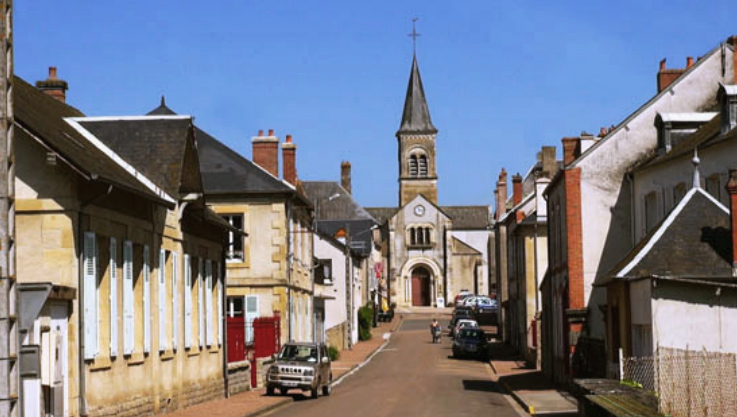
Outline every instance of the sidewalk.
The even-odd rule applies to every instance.
[[[542,415],[573,416],[577,415],[577,405],[576,400],[564,391],[556,389],[542,374],[540,370],[526,367],[525,362],[511,353],[511,348],[497,342],[492,344],[490,352],[490,364],[494,373],[494,381],[503,386],[530,415]]]
[[[167,413],[165,417],[199,417],[205,415],[209,417],[253,417],[264,414],[274,409],[290,403],[305,400],[304,396],[295,392],[287,396],[276,396],[270,397],[265,395],[264,388],[238,394],[226,399],[222,399],[205,402],[185,409]],[[372,329],[372,339],[355,345],[352,350],[342,350],[340,359],[332,363],[333,376],[335,381],[360,365],[385,342],[384,334],[393,332],[399,324],[400,320],[398,315],[391,323],[380,323],[377,328]]]

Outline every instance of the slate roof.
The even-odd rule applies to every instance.
[[[370,220],[376,223],[376,219],[365,209],[357,203],[349,192],[342,187],[339,183],[330,181],[303,181],[302,184],[309,200],[318,203],[316,207],[318,220]],[[329,198],[335,195],[340,195],[332,200]]]
[[[433,134],[438,132],[432,123],[421,79],[416,56],[413,56],[412,66],[406,94],[402,119],[398,133]]]
[[[194,130],[198,147],[200,170],[205,193],[210,195],[219,194],[251,194],[274,193],[290,193],[295,190],[285,183],[199,128],[195,125]],[[166,106],[165,100],[162,96],[161,105],[147,114],[152,115],[175,115],[178,114]]]
[[[186,168],[196,166],[197,153],[192,140],[192,118],[188,116],[141,116],[129,118],[87,118],[78,120],[79,124],[132,165],[138,168],[145,176],[163,189],[166,193],[175,198],[185,193],[202,191],[199,171],[191,172]]]
[[[31,135],[41,140],[45,146],[57,153],[64,160],[85,176],[109,183],[150,199],[170,205],[166,199],[128,169],[117,162],[110,153],[96,145],[65,121],[65,118],[85,117],[83,113],[69,105],[51,97],[37,89],[19,77],[14,77],[14,86],[13,91],[15,123],[21,128],[17,130],[19,135]]]
[[[611,270],[608,277],[596,284],[603,285],[616,279],[648,276],[695,277],[732,277],[731,252],[732,248],[730,226],[730,214],[728,209],[701,188],[692,188],[662,222],[653,229],[630,253]]]
[[[439,207],[452,219],[452,229],[454,230],[475,229],[489,229],[491,226],[491,216],[489,210],[489,206],[443,206]]]
[[[396,207],[368,207],[364,209],[381,224],[385,224],[389,220],[400,210]]]

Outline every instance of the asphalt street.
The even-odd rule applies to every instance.
[[[327,416],[402,416],[458,416],[491,415],[497,417],[515,417],[527,415],[516,406],[511,399],[501,393],[500,387],[491,381],[491,370],[488,364],[473,360],[459,360],[451,358],[450,340],[444,332],[441,344],[432,344],[429,329],[429,317],[421,318],[407,315],[399,330],[394,333],[388,345],[373,357],[368,364],[334,388],[331,397],[309,398],[309,393],[304,397],[294,392],[295,402],[270,414],[276,416],[322,417]],[[447,327],[447,322],[440,322]]]

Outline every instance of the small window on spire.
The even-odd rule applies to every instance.
[[[409,159],[409,175],[413,177],[419,176],[418,175],[418,161],[416,156],[412,155]]]
[[[428,176],[428,167],[427,158],[424,154],[419,157],[419,175],[420,177],[424,177]]]

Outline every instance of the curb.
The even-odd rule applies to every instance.
[[[391,340],[392,333],[396,331],[404,320],[401,316],[396,325],[392,328],[388,334],[389,336],[382,344],[360,363],[351,368],[349,371],[342,375],[331,383],[331,387],[338,386],[345,379],[353,374],[369,363],[373,358],[377,354],[383,350],[388,344]]]
[[[500,382],[500,384],[509,395],[513,397],[518,404],[522,407],[524,411],[533,416],[535,415],[535,411],[534,407],[527,405],[517,393],[513,390],[511,388],[506,382]]]
[[[269,405],[265,407],[251,412],[242,416],[243,417],[254,417],[261,416],[277,409],[285,406],[294,402],[294,400],[290,397],[285,397],[278,402],[274,404]]]

